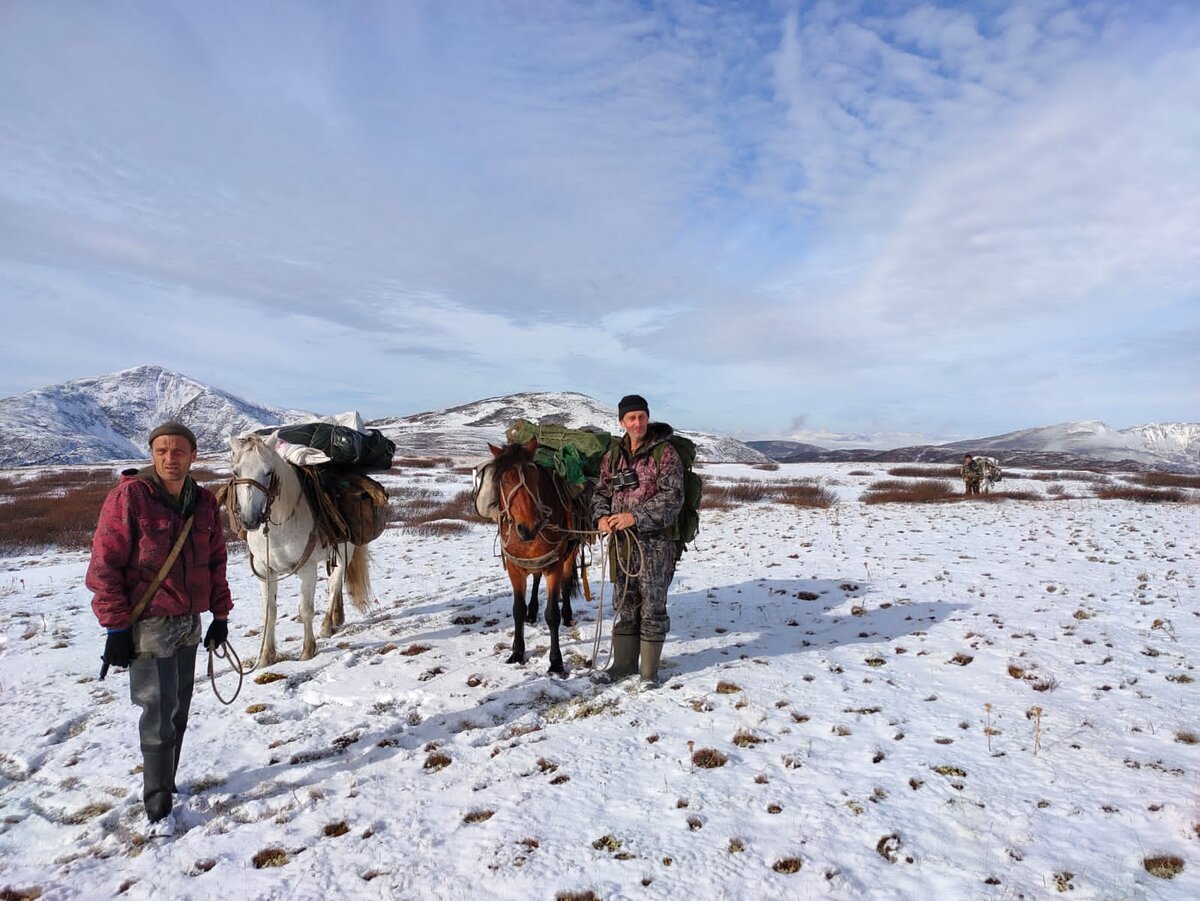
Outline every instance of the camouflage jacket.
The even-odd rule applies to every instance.
[[[961,467],[961,474],[964,481],[980,481],[983,477],[983,467],[978,459],[974,459],[969,463],[963,463]]]
[[[684,503],[684,467],[678,454],[668,442],[674,430],[666,423],[650,423],[644,442],[635,454],[630,455],[628,435],[621,440],[616,466],[612,464],[613,454],[606,454],[602,460],[598,485],[593,497],[592,510],[593,524],[608,515],[621,512],[633,512],[636,527],[641,534],[651,533],[673,525]],[[615,474],[631,470],[638,475],[637,487],[614,488],[612,482]],[[660,461],[656,462],[655,448],[662,445]]]

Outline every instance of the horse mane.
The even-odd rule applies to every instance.
[[[501,448],[499,454],[495,456],[494,461],[496,469],[497,478],[506,471],[514,466],[535,462],[534,457],[523,444],[511,443]]]

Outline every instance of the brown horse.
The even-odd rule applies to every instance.
[[[513,614],[515,630],[512,653],[506,662],[523,664],[525,655],[524,626],[527,617],[526,598],[526,580],[529,573],[535,576],[530,622],[537,618],[537,577],[545,576],[547,596],[545,618],[550,631],[550,674],[566,674],[559,645],[559,623],[573,624],[571,599],[578,590],[577,557],[580,537],[571,531],[579,528],[564,483],[558,475],[534,462],[536,440],[523,444],[510,444],[501,449],[491,445],[500,509],[499,523],[501,548],[505,567],[513,589]]]

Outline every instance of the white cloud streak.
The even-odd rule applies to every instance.
[[[783,435],[796,408],[806,409],[810,431],[964,436],[1074,418],[1109,418],[1114,425],[1189,416],[1199,387],[1132,396],[1123,384],[1200,385],[1186,354],[1132,354],[1128,341],[1171,346],[1195,330],[1200,292],[1200,13],[1189,3],[1049,2],[875,8],[828,2],[750,6],[682,2],[512,5],[411,3],[364,7],[222,3],[5,4],[0,26],[0,293],[21,298],[12,335],[35,334],[37,304],[63,310],[52,346],[13,354],[0,376],[8,391],[144,362],[146,317],[184,314],[206,353],[178,353],[177,368],[275,404],[333,408],[343,396],[381,416],[533,387],[573,388],[606,397],[641,389],[698,425]],[[333,355],[351,348],[363,385],[287,363],[298,347]],[[230,315],[269,325],[273,347],[223,339]],[[970,385],[1000,385],[981,406]]]

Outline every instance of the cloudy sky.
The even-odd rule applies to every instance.
[[[153,361],[254,400],[294,408],[397,416],[522,390],[577,390],[610,401],[634,389],[648,395],[655,416],[683,426],[823,443],[895,444],[974,437],[1069,420],[1100,419],[1115,427],[1200,418],[1200,4],[1151,0],[1084,2],[531,2],[48,2],[5,0],[0,18],[0,396]]]

